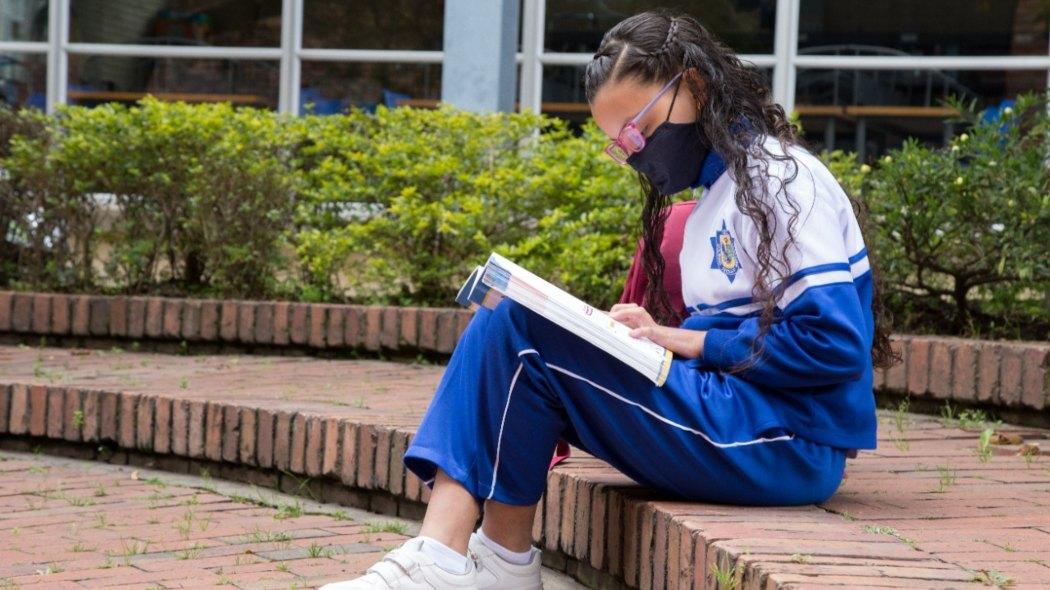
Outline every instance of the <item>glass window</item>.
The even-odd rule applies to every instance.
[[[42,54],[0,53],[0,102],[13,107],[29,106],[44,110],[46,106],[46,56]]]
[[[658,7],[664,7],[691,15],[733,49],[742,53],[772,53],[776,0],[672,0],[660,3],[640,0],[548,0],[546,8],[545,45],[547,51],[593,53],[598,47],[604,33],[620,21],[634,14]]]
[[[0,41],[19,41],[46,42],[48,37],[47,31],[48,25],[48,0],[3,0],[0,4]]]
[[[796,104],[807,138],[819,149],[839,148],[856,151],[865,159],[898,146],[908,137],[916,137],[931,145],[940,145],[956,130],[948,120],[954,114],[943,102],[952,95],[967,99],[977,99],[979,108],[1001,108],[1013,101],[1020,92],[1045,90],[1047,70],[1013,71],[947,71],[799,70],[797,78]]]
[[[443,42],[444,3],[440,0],[304,0],[303,48],[348,49],[442,50]]]
[[[393,108],[402,105],[422,107],[433,107],[440,98],[441,80],[441,64],[312,62],[303,61],[301,71],[300,113],[307,112],[307,103],[313,103],[312,112],[319,114],[328,114],[344,112],[352,105],[372,112],[379,103]]]
[[[77,54],[69,56],[69,80],[68,97],[71,104],[92,105],[108,102],[134,102],[148,92],[164,100],[183,100],[189,102],[227,101],[240,105],[276,108],[279,76],[279,63],[274,61],[219,59],[152,58],[84,55]]]
[[[800,12],[799,54],[920,55],[1046,55],[1048,51],[1048,21],[1050,17],[1045,0],[884,0],[877,2],[862,0],[802,0]]]
[[[259,47],[273,47],[281,45],[281,0],[190,0],[145,2],[138,0],[71,0],[70,41],[85,43],[106,43]]]
[[[590,109],[585,96],[583,82],[585,66],[547,66],[543,67],[542,104],[541,111],[565,118],[575,124],[581,124],[591,116]],[[772,73],[772,68],[758,68],[765,80],[767,87],[771,87]]]

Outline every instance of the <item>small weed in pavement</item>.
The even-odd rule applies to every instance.
[[[732,568],[725,570],[721,569],[717,563],[712,570],[716,580],[716,587],[720,590],[734,590],[738,587],[739,583],[737,576],[739,564],[734,564]]]
[[[995,569],[987,570],[982,570],[976,571],[970,581],[980,582],[986,585],[990,585],[999,587],[1012,585],[1014,581],[1010,577]]]
[[[938,466],[938,470],[940,474],[939,485],[937,492],[943,492],[950,486],[955,484],[956,475],[954,470],[947,463],[944,467]]]
[[[298,500],[293,504],[286,504],[280,505],[278,511],[274,516],[275,519],[283,519],[296,518],[302,516],[303,512],[303,506]]]
[[[200,555],[204,548],[199,542],[195,542],[191,547],[185,548],[183,550],[176,552],[176,558],[180,560],[185,560],[196,559]]]
[[[981,434],[978,442],[978,446],[976,452],[978,458],[981,463],[989,462],[992,454],[992,450],[990,444],[991,437],[995,430],[987,427]]]
[[[365,524],[363,532],[368,533],[373,533],[390,532],[404,535],[407,530],[407,526],[406,524],[394,521],[372,521]]]

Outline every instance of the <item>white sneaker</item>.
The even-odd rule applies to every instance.
[[[475,562],[468,558],[468,571],[464,574],[455,574],[441,568],[427,555],[420,549],[424,539],[419,536],[406,541],[403,545],[388,552],[377,562],[367,569],[365,575],[351,580],[326,584],[319,590],[385,590],[390,589],[413,590],[473,590],[477,589]]]
[[[508,562],[489,548],[476,533],[472,533],[468,545],[468,553],[477,566],[477,590],[543,590],[543,585],[541,579],[541,559],[542,551],[535,546],[529,547],[533,557],[529,563],[521,565]]]

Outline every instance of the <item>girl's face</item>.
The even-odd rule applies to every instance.
[[[663,82],[640,83],[635,78],[629,77],[624,79],[607,81],[597,92],[590,106],[592,115],[596,123],[611,140],[615,140],[623,126],[640,112],[645,106],[664,86]],[[676,98],[673,84],[635,124],[647,139],[657,127],[666,120],[676,124],[696,121],[698,116],[698,106],[690,91],[686,81],[686,76],[693,76],[695,80],[703,80],[695,76],[696,72],[692,70],[687,72],[675,83],[680,85]],[[672,98],[674,103],[668,119],[668,111],[672,104]]]

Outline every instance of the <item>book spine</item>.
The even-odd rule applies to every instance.
[[[659,373],[656,377],[654,381],[657,386],[660,387],[665,383],[673,360],[673,354],[670,350],[666,350],[664,359]]]

